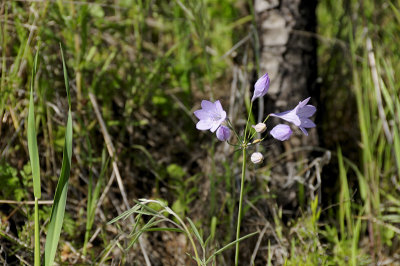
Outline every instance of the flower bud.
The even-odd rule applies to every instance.
[[[261,133],[265,132],[265,131],[267,127],[266,128],[266,124],[263,123],[259,123],[256,125],[251,126],[254,128],[257,133]]]
[[[253,96],[251,100],[252,102],[256,99],[260,97],[263,97],[267,92],[270,86],[270,79],[268,75],[268,73],[267,73],[262,76],[262,77],[258,79],[254,86],[254,91]]]
[[[252,144],[256,144],[262,141],[262,139],[255,139],[252,143]]]
[[[279,141],[284,141],[290,138],[292,131],[290,128],[290,126],[283,124],[279,124],[273,128],[270,132],[271,135],[276,139],[281,140]]]
[[[230,129],[228,127],[221,125],[217,130],[216,134],[217,138],[221,141],[226,141],[230,138],[231,134]]]
[[[260,152],[256,152],[251,155],[251,160],[254,164],[258,164],[262,163],[264,158],[262,154]]]

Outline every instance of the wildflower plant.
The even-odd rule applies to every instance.
[[[167,205],[164,201],[158,200],[141,199],[137,201],[135,206],[109,222],[114,223],[121,219],[126,219],[131,215],[135,215],[135,223],[130,234],[131,240],[128,248],[135,244],[143,232],[154,231],[171,231],[184,233],[188,238],[194,252],[194,256],[189,255],[196,261],[197,265],[208,265],[215,262],[216,255],[231,247],[236,246],[235,259],[235,265],[238,266],[239,254],[239,242],[258,233],[254,232],[245,236],[240,237],[240,230],[243,206],[244,188],[244,180],[246,168],[248,150],[252,147],[264,141],[268,134],[261,138],[256,137],[257,134],[262,134],[266,132],[274,138],[280,141],[288,140],[292,134],[291,126],[284,124],[278,124],[273,129],[268,132],[266,122],[271,115],[280,118],[297,126],[308,136],[306,128],[311,128],[316,126],[309,118],[317,111],[315,107],[307,104],[310,98],[300,102],[294,109],[281,113],[268,115],[262,123],[250,126],[250,117],[253,103],[256,99],[264,97],[268,91],[270,84],[270,78],[266,72],[255,84],[254,90],[246,125],[242,135],[236,131],[228,117],[220,101],[218,100],[214,102],[206,100],[201,101],[201,109],[195,111],[194,114],[199,120],[196,125],[197,129],[203,131],[212,131],[220,141],[225,141],[231,145],[242,151],[242,167],[240,191],[238,206],[237,227],[235,240],[207,256],[206,252],[206,248],[211,238],[211,235],[205,240],[190,218],[183,219]],[[250,159],[254,164],[262,164],[264,157],[262,153],[257,151],[251,154]],[[142,217],[144,216],[152,217],[148,222],[140,226],[143,222]],[[164,223],[169,223],[173,228],[159,226]],[[195,239],[201,247],[202,254],[198,251]],[[231,141],[232,131],[237,141]]]
[[[256,138],[257,133],[262,135],[267,129],[266,122],[270,116],[277,117],[291,123],[300,128],[303,133],[308,136],[307,128],[312,128],[316,126],[309,118],[316,112],[316,108],[308,104],[310,97],[300,102],[294,109],[276,114],[273,113],[267,116],[263,122],[249,127],[253,103],[256,99],[261,98],[267,94],[270,84],[270,79],[267,73],[258,79],[254,86],[254,92],[251,101],[250,109],[246,125],[242,136],[241,137],[232,125],[231,121],[226,117],[226,113],[223,109],[219,100],[213,103],[205,100],[202,101],[201,106],[203,108],[194,112],[195,116],[200,119],[196,126],[198,130],[209,130],[213,132],[217,131],[217,138],[222,141],[228,141],[229,144],[239,148],[242,152],[242,170],[239,203],[237,221],[235,262],[235,265],[238,265],[239,256],[240,228],[242,217],[242,211],[244,188],[244,182],[245,176],[247,151],[250,147],[261,143],[267,136],[261,138]],[[277,124],[269,133],[272,137],[280,141],[286,141],[291,137],[292,131],[289,125],[283,124]],[[252,153],[250,158],[253,164],[261,164],[265,158],[259,151]],[[230,133],[228,130],[233,131],[236,138],[236,145],[229,141]],[[253,127],[253,133],[251,130]]]

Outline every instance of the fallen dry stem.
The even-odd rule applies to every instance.
[[[113,170],[124,202],[126,209],[129,210],[130,208],[122,179],[118,168],[117,163],[114,146],[112,142],[101,114],[98,106],[97,101],[93,93],[89,92],[89,97],[93,107],[103,135],[110,158],[111,156]],[[143,241],[141,237],[139,237],[139,244],[147,265],[150,266],[151,264],[146,251],[144,245]],[[130,216],[130,221],[134,226],[135,222],[133,216]]]

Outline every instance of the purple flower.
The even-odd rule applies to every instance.
[[[316,107],[312,105],[306,105],[310,99],[310,97],[300,102],[299,103],[294,109],[280,113],[276,114],[271,114],[271,116],[279,117],[280,118],[292,123],[300,128],[305,135],[308,136],[308,132],[307,132],[306,128],[312,128],[317,126],[308,118],[311,117],[316,111]]]
[[[201,106],[203,108],[194,112],[195,116],[200,120],[196,125],[196,128],[200,130],[209,130],[214,133],[217,129],[226,118],[226,113],[222,108],[221,104],[219,100],[213,103],[209,101],[205,100],[204,99],[201,103]]]
[[[270,84],[270,79],[267,72],[262,77],[258,79],[254,86],[254,93],[252,98],[251,101],[253,101],[257,98],[262,97],[266,94],[269,88]]]
[[[276,139],[281,140],[279,141],[284,141],[289,139],[292,133],[290,126],[283,124],[279,124],[273,128],[270,132],[271,135]]]
[[[216,134],[217,138],[221,141],[226,141],[230,138],[231,134],[230,129],[227,127],[223,125],[222,125],[217,129]]]

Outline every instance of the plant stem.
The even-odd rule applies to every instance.
[[[228,125],[234,133],[238,141],[238,142],[242,142],[241,138],[239,137],[230,120],[228,118],[227,121]]]
[[[253,100],[250,105],[250,107],[247,120],[245,129],[244,134],[244,142],[246,142],[247,138],[247,131],[250,119],[252,112]]]
[[[34,258],[34,265],[36,266],[40,266],[40,247],[39,228],[39,216],[38,203],[38,199],[39,198],[35,197],[35,207],[34,211],[35,227],[34,232],[35,230],[35,239]]]
[[[239,206],[237,222],[236,241],[237,240],[240,238],[240,230],[241,222],[243,197],[245,173],[246,165],[246,149],[243,147],[242,151],[243,153],[242,171],[241,182],[240,193]],[[239,265],[238,264],[239,254],[239,242],[236,243],[235,262],[235,266]]]
[[[193,239],[190,234],[190,231],[186,231],[188,232],[188,236],[191,243],[193,247],[195,253],[196,261],[199,266],[201,266],[201,261],[198,254],[196,246]]]
[[[170,212],[179,222],[182,226],[188,237],[194,250],[197,264],[199,265],[197,266],[201,266],[201,261],[198,254],[196,246],[192,237],[191,234],[190,230],[188,229],[186,225],[180,217],[175,213],[167,207],[166,209],[169,209],[170,211],[167,210],[169,214]]]

